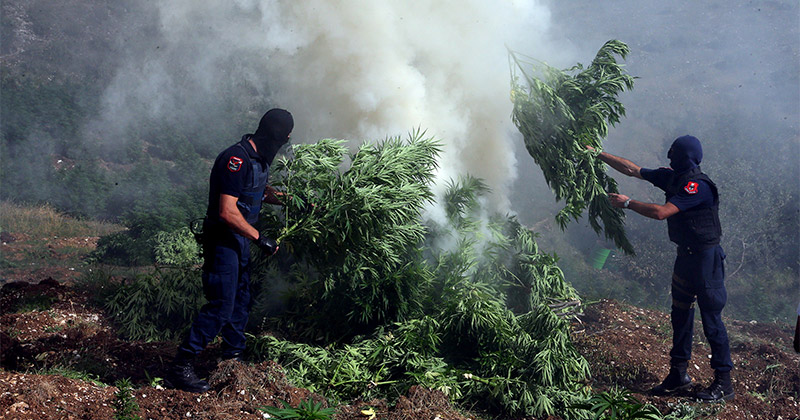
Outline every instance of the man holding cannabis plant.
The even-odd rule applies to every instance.
[[[697,393],[697,398],[706,401],[731,400],[735,395],[731,380],[732,364],[727,333],[721,317],[727,298],[724,267],[725,254],[720,245],[721,229],[718,213],[719,197],[717,187],[699,167],[702,157],[702,148],[698,139],[689,135],[676,138],[669,151],[670,168],[648,169],[640,167],[626,159],[603,152],[598,155],[601,160],[623,174],[648,181],[665,192],[666,200],[665,204],[647,203],[634,200],[622,194],[609,194],[609,200],[614,207],[629,209],[644,216],[659,220],[667,219],[669,239],[678,245],[671,286],[672,299],[671,320],[673,331],[673,346],[670,352],[670,371],[662,383],[651,390],[653,395],[667,395],[690,389],[693,382],[686,372],[691,353],[695,300],[699,306],[704,333],[711,348],[711,366],[715,372],[714,382],[707,388]]]
[[[244,330],[248,320],[250,304],[249,262],[251,241],[260,248],[265,256],[272,256],[279,248],[275,241],[262,235],[253,225],[258,221],[262,201],[272,204],[282,204],[278,197],[279,193],[267,185],[270,166],[279,149],[288,142],[294,123],[290,113],[282,109],[272,109],[263,116],[254,134],[247,134],[237,143],[220,153],[211,169],[208,210],[203,225],[203,290],[208,303],[201,308],[187,336],[178,349],[175,359],[166,378],[173,387],[192,392],[206,392],[209,388],[208,383],[196,376],[192,361],[219,334],[222,338],[222,359],[241,359],[245,344]]]

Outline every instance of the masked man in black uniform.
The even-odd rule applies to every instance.
[[[278,197],[279,193],[267,185],[270,166],[279,149],[288,142],[294,123],[290,112],[280,109],[272,109],[263,116],[255,133],[245,135],[239,142],[223,151],[216,159],[211,171],[208,208],[203,227],[204,242],[203,289],[208,303],[201,308],[187,336],[179,348],[166,379],[176,388],[192,392],[206,392],[209,388],[208,383],[198,378],[193,367],[193,359],[218,335],[222,336],[222,358],[227,359],[240,359],[245,346],[244,330],[247,323],[250,306],[249,262],[250,254],[250,242],[254,242],[269,257],[279,248],[274,240],[264,237],[252,226],[257,222],[262,201],[272,204],[282,204]]]
[[[712,350],[711,365],[715,372],[715,379],[708,388],[697,393],[697,398],[708,401],[729,400],[735,396],[731,380],[732,364],[727,333],[721,317],[727,298],[724,282],[724,252],[720,245],[721,229],[718,214],[719,195],[716,185],[701,171],[702,149],[698,138],[683,135],[674,141],[669,151],[670,168],[648,169],[642,168],[628,160],[603,152],[598,155],[601,160],[623,174],[648,181],[665,192],[667,201],[663,204],[639,202],[621,194],[608,194],[614,207],[630,209],[646,217],[667,221],[670,240],[678,245],[671,286],[672,296],[671,322],[673,329],[673,346],[670,352],[670,372],[661,384],[651,390],[653,395],[666,395],[691,388],[693,382],[686,372],[691,353],[695,300],[699,306],[704,333]]]

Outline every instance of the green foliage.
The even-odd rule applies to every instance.
[[[597,234],[601,231],[626,253],[633,254],[633,249],[624,232],[624,212],[611,206],[607,199],[607,193],[617,193],[617,185],[613,178],[606,175],[604,164],[586,146],[601,150],[603,138],[608,134],[608,124],[615,125],[625,113],[625,108],[616,97],[626,89],[632,89],[634,78],[625,73],[622,66],[616,63],[615,54],[624,59],[629,50],[626,44],[612,39],[603,45],[590,65],[585,70],[581,64],[567,70],[558,70],[541,63],[535,66],[524,61],[518,53],[510,52],[513,72],[519,71],[525,80],[521,81],[514,75],[512,85],[513,121],[523,135],[527,150],[542,170],[546,181],[558,200],[565,200],[565,206],[555,217],[563,230],[572,218],[577,221],[587,207],[589,223]],[[532,66],[541,73],[538,77],[526,71]]]
[[[425,230],[418,220],[422,206],[433,197],[429,187],[436,163],[438,144],[419,131],[410,134],[407,142],[395,137],[376,144],[365,143],[350,159],[350,168],[343,172],[338,171],[346,152],[342,141],[324,140],[316,144],[301,145],[294,148],[294,159],[280,161],[274,171],[285,176],[272,184],[293,195],[283,214],[265,215],[258,227],[279,240],[280,244],[305,263],[304,274],[297,274],[294,279],[297,285],[290,301],[290,321],[309,337],[346,337],[370,330],[379,325],[402,319],[415,311],[421,284],[426,277],[425,268],[414,257]],[[306,201],[310,201],[317,206],[308,212]]]
[[[101,381],[97,375],[80,370],[59,365],[41,371],[40,374],[45,375],[50,375],[59,376],[82,381],[89,382],[99,387],[106,387],[107,385]]]
[[[49,310],[52,306],[52,304],[58,301],[57,297],[45,295],[25,295],[22,299],[18,300],[13,307],[7,309],[9,313],[23,313],[35,311],[44,311]]]
[[[644,404],[638,401],[628,390],[622,389],[613,389],[592,396],[586,403],[576,404],[575,407],[581,409],[590,411],[593,415],[593,419],[614,420],[634,420],[638,419],[647,420],[662,420],[662,415],[656,408],[649,404]]]
[[[132,282],[120,284],[114,291],[110,292],[105,307],[119,327],[119,334],[134,340],[175,340],[180,338],[189,326],[193,317],[204,302],[202,291],[201,273],[198,267],[184,267],[179,268],[157,267],[150,273],[137,276]]]
[[[115,410],[114,415],[114,420],[140,420],[141,418],[138,414],[140,408],[135,398],[131,392],[133,387],[129,379],[123,379],[116,381],[115,385],[118,389],[115,393],[115,400],[112,402]]]
[[[3,110],[3,123],[0,131],[5,141],[15,144],[27,138],[33,126],[55,138],[61,139],[63,145],[76,136],[84,119],[87,106],[81,100],[86,88],[74,80],[53,80],[53,78],[20,77],[4,70],[0,79],[0,106]]]
[[[293,408],[285,401],[279,400],[284,408],[274,407],[260,407],[258,409],[267,413],[278,420],[330,420],[336,410],[332,408],[323,408],[322,403],[312,401],[310,398],[300,402],[297,408]]]
[[[692,420],[700,418],[715,418],[724,409],[725,405],[721,404],[712,404],[680,402],[676,403],[667,403],[671,410],[668,414],[664,416],[664,420]]]
[[[249,337],[248,350],[257,357],[269,357],[282,365],[287,372],[287,377],[298,386],[306,388],[313,392],[321,392],[339,401],[347,401],[355,399],[396,398],[414,384],[419,383],[434,389],[439,389],[451,396],[460,396],[455,372],[451,372],[443,360],[434,355],[438,346],[438,324],[432,318],[423,318],[393,325],[388,331],[381,329],[370,338],[362,338],[350,344],[322,347],[277,339],[273,336]]]
[[[154,247],[155,261],[160,264],[180,266],[202,264],[201,252],[201,248],[188,227],[184,227],[176,231],[170,232],[161,231],[156,234]]]
[[[443,202],[450,221],[423,226],[416,216],[407,230],[428,232],[423,241],[417,237],[407,246],[417,250],[423,242],[426,253],[397,253],[404,267],[415,267],[415,288],[396,287],[387,300],[388,305],[404,304],[408,310],[394,322],[371,328],[352,329],[339,340],[326,340],[326,348],[268,337],[253,337],[248,341],[255,358],[271,357],[287,369],[287,376],[296,384],[341,400],[399,396],[412,385],[419,384],[445,392],[450,398],[498,412],[537,416],[571,411],[569,407],[583,398],[581,382],[588,374],[588,365],[571,344],[568,319],[578,302],[576,292],[566,283],[554,257],[539,252],[534,235],[512,218],[495,215],[487,219],[480,205],[487,190],[480,180],[468,177],[451,183]],[[352,322],[342,303],[362,302],[381,289],[369,285],[347,288],[347,295],[308,294],[308,290],[326,290],[326,273],[338,269],[324,264],[339,264],[340,259],[306,259],[294,267],[305,272],[304,277],[290,270],[296,281],[288,296],[303,302],[302,310],[333,326]],[[290,203],[287,217],[321,219],[333,208],[326,203],[341,203],[348,190],[333,189],[334,194],[319,202],[309,217]],[[314,242],[310,237],[328,234],[316,229],[294,228],[292,241],[315,246],[314,254],[336,253],[338,243]],[[291,336],[326,333],[297,320],[297,314],[289,312],[282,325]],[[360,263],[394,278],[385,267],[395,267],[381,254],[362,252]],[[380,222],[390,216],[366,214],[359,237],[369,237],[385,231]],[[323,143],[296,150],[296,158],[323,161],[324,152],[332,143]],[[313,167],[290,174],[303,180],[302,185],[315,185]],[[293,190],[292,194],[319,197],[318,190]],[[334,175],[337,159],[326,165]],[[293,229],[291,222],[285,222],[283,233]],[[361,276],[360,282],[372,281],[369,276]],[[364,331],[364,336],[353,336],[356,331]]]
[[[434,232],[449,232],[450,242],[458,245],[453,249],[439,249],[435,244],[443,242],[437,238],[429,238],[437,263],[429,295],[434,297],[425,308],[441,322],[441,355],[468,375],[461,387],[465,400],[499,411],[536,416],[564,412],[571,403],[579,400],[583,392],[578,383],[588,375],[588,364],[572,345],[569,335],[569,310],[579,303],[575,291],[566,283],[554,257],[540,253],[535,242],[535,235],[511,218],[482,219],[477,198],[486,191],[472,180],[467,178],[450,185],[456,191],[445,195],[451,197],[459,197],[458,202],[472,204],[455,206],[459,211],[450,213],[455,229],[433,228]]]
[[[429,188],[438,150],[435,142],[416,132],[406,142],[394,138],[378,144],[366,144],[351,156],[349,170],[340,170],[346,151],[342,142],[328,140],[296,147],[294,159],[276,165],[277,185],[292,195],[280,213],[265,207],[259,228],[280,239],[286,260],[261,258],[259,249],[252,248],[254,269],[251,277],[257,287],[277,274],[288,280],[288,311],[278,317],[278,325],[288,337],[301,337],[324,346],[278,339],[270,336],[250,337],[248,347],[255,358],[271,358],[281,364],[295,384],[339,401],[397,397],[416,384],[440,390],[454,400],[499,413],[530,416],[577,415],[570,407],[584,398],[588,365],[571,343],[569,318],[580,303],[574,289],[566,283],[554,257],[538,251],[534,234],[511,217],[487,214],[481,206],[488,191],[480,180],[467,177],[451,183],[442,203],[450,220],[426,225],[419,219],[422,206],[433,198]],[[120,285],[108,295],[106,306],[126,337],[149,340],[177,338],[202,302],[199,269],[186,265],[175,268],[162,267]],[[168,260],[182,254],[191,236],[182,231],[155,236]],[[139,232],[152,231],[145,222],[155,221],[143,218]]]
[[[135,236],[128,231],[122,231],[103,236],[98,240],[97,247],[90,255],[89,261],[122,266],[141,266],[153,262],[152,249],[152,238]]]
[[[199,213],[198,207],[187,202],[181,203],[179,195],[170,201],[177,205],[157,207],[139,205],[129,210],[123,218],[126,230],[103,236],[98,240],[97,248],[91,255],[90,261],[123,266],[138,266],[147,265],[155,262],[169,265],[198,263],[199,248],[188,229],[188,220],[191,220],[191,209]],[[168,201],[154,200],[160,203]]]

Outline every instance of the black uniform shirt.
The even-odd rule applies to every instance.
[[[212,168],[210,178],[208,216],[214,219],[219,218],[219,203],[221,193],[239,198],[246,185],[246,181],[251,175],[252,169],[250,159],[261,159],[249,142],[249,136],[244,136],[240,142],[228,148],[218,155]]]
[[[704,180],[689,180],[686,185],[681,188],[677,194],[670,197],[668,201],[674,205],[681,211],[686,211],[696,207],[700,208],[711,207],[714,202],[714,197],[710,186]],[[669,168],[650,169],[642,168],[640,172],[643,178],[666,192],[673,177],[673,170]]]

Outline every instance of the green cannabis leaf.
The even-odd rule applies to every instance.
[[[606,194],[618,192],[616,181],[607,175],[603,163],[594,157],[602,148],[602,141],[608,134],[608,124],[615,125],[625,113],[625,107],[616,97],[626,89],[632,89],[634,78],[624,72],[623,66],[617,63],[615,56],[625,57],[629,51],[627,45],[617,40],[610,40],[603,45],[590,65],[586,69],[580,64],[566,70],[559,70],[509,50],[512,74],[511,98],[513,105],[512,119],[523,136],[526,148],[542,170],[546,181],[555,194],[558,201],[565,200],[565,206],[555,217],[563,230],[572,218],[577,221],[587,207],[590,225],[599,234],[602,229],[605,235],[627,254],[634,254],[633,248],[626,236],[624,228],[624,212],[609,205]],[[590,146],[596,150],[591,152],[586,146]]]
[[[300,402],[297,408],[293,408],[285,401],[279,400],[284,408],[265,406],[267,407],[259,407],[259,410],[264,411],[277,420],[330,420],[336,410],[332,408],[323,408],[322,403],[312,401],[310,398]]]

